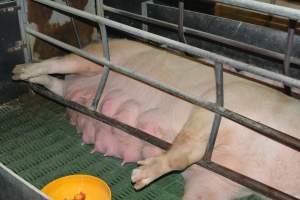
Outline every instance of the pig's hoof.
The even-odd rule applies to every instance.
[[[19,64],[21,65],[17,65],[13,70],[13,74],[14,74],[12,77],[13,80],[26,80],[30,78],[38,76],[42,74],[41,72],[41,68],[40,68],[39,64]]]
[[[131,177],[131,179],[134,184],[134,188],[138,190],[144,187],[149,184],[156,179],[166,173],[170,171],[167,164],[166,160],[164,156],[160,156],[158,157],[154,157],[146,159],[147,160],[139,161],[138,163],[140,166],[136,169],[133,170]]]

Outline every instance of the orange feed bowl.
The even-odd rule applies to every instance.
[[[71,176],[66,176],[55,180],[47,184],[42,190],[47,195],[54,200],[111,200],[111,192],[109,186],[102,180],[96,177],[87,175],[69,175]]]

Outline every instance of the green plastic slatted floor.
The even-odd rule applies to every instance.
[[[40,98],[26,97],[25,100],[16,100],[5,105],[0,106],[0,161],[26,180],[40,189],[49,182],[57,178],[67,175],[79,173],[94,175],[100,177],[108,183],[112,191],[113,200],[179,200],[183,193],[183,186],[182,177],[177,174],[166,176],[138,193],[134,191],[130,181],[130,175],[132,170],[136,165],[134,164],[120,165],[120,160],[104,156],[98,153],[90,154],[92,147],[91,145],[81,145],[81,141],[80,136],[76,133],[74,128],[69,124],[65,114],[65,110],[62,106],[47,100]],[[252,196],[246,199],[258,199]]]

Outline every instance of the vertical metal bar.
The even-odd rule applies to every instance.
[[[25,61],[27,63],[31,62],[32,58],[32,53],[31,48],[30,37],[25,30],[25,26],[26,28],[28,25],[27,13],[28,13],[26,0],[17,0],[17,6],[21,7],[20,8],[18,11],[18,16],[20,28],[21,37],[23,42],[25,42],[25,47],[23,50]]]
[[[206,151],[203,157],[203,160],[207,160],[205,161],[211,160],[213,150],[217,136],[221,120],[221,118],[222,118],[220,114],[215,114],[212,128],[208,143],[206,149]],[[221,63],[216,63],[215,65],[215,69],[216,89],[216,102],[218,106],[223,106],[224,104],[224,96],[223,77],[223,64]]]
[[[142,16],[143,16],[147,17],[148,15],[147,4],[152,3],[154,2],[151,0],[148,1],[142,2],[141,5],[141,12]],[[142,26],[142,30],[149,32],[148,31],[148,25],[143,23]]]
[[[268,18],[265,24],[265,26],[271,26],[271,22],[273,18],[273,15],[271,14],[269,14]],[[274,5],[275,5],[277,0],[271,0],[270,3]]]
[[[77,43],[78,47],[81,48],[82,48],[81,42],[80,39],[79,31],[76,23],[73,16],[69,17],[71,18],[72,25],[73,27],[74,33]],[[68,1],[70,0],[65,0],[67,6],[71,6],[70,2]]]
[[[98,105],[102,94],[106,83],[108,78],[109,72],[110,71],[108,67],[104,65],[104,69],[97,89],[96,94],[91,105],[92,109],[97,110]],[[109,49],[107,33],[105,24],[101,24],[99,23],[100,30],[102,42],[103,54],[105,59],[109,61],[110,59]],[[97,15],[104,17],[103,4],[103,0],[99,0],[95,1],[97,2],[96,7],[97,5]]]
[[[186,43],[186,39],[185,39],[183,27],[184,17],[184,0],[179,0],[178,7],[179,12],[178,21],[178,33],[179,41],[185,43]]]
[[[288,29],[287,44],[287,48],[284,60],[284,70],[283,68],[284,75],[290,76],[289,75],[290,62],[292,50],[294,38],[295,29],[297,22],[298,21],[293,20],[289,20]],[[287,94],[290,95],[291,93],[291,88],[285,85],[284,87]]]

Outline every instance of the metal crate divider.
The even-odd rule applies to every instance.
[[[238,70],[242,70],[277,81],[281,82],[287,87],[293,87],[300,88],[300,81],[283,75],[274,73],[269,71],[206,51],[183,43],[172,40],[150,33],[104,18],[103,15],[97,16],[89,13],[47,0],[33,0],[57,10],[98,23],[102,34],[102,39],[104,50],[104,58],[100,59],[74,47],[31,29],[27,24],[26,17],[23,20],[23,26],[27,34],[23,38],[29,45],[28,34],[58,46],[78,55],[96,63],[104,65],[106,73],[102,76],[97,93],[92,105],[92,109],[84,107],[76,103],[64,99],[36,85],[32,85],[32,88],[39,93],[46,96],[71,108],[117,128],[121,129],[134,136],[144,140],[163,149],[167,149],[172,145],[142,131],[129,126],[111,118],[107,117],[100,113],[96,112],[98,103],[110,69],[136,80],[142,82],[176,97],[216,113],[211,136],[204,159],[198,162],[197,164],[265,195],[272,198],[281,199],[297,199],[279,190],[277,190],[257,181],[212,162],[210,158],[221,117],[225,117],[276,141],[296,150],[300,151],[300,140],[284,133],[233,112],[223,107],[223,100],[222,95],[223,91],[222,84],[222,64],[227,64]],[[163,44],[167,47],[175,49],[194,56],[201,57],[211,60],[216,63],[217,103],[214,103],[196,99],[177,90],[154,80],[118,65],[113,64],[109,60],[109,52],[105,27],[106,25],[133,35],[141,39]],[[300,20],[300,11],[293,9],[254,1],[230,0],[218,0],[218,2],[275,15],[286,17],[293,21]],[[288,50],[285,56],[285,71],[288,71],[290,60],[290,54]],[[291,24],[288,38],[289,44],[292,44],[293,28]],[[103,14],[103,8],[108,8],[103,5],[103,2],[98,0],[99,11]],[[288,45],[288,49],[292,49],[292,45]]]

